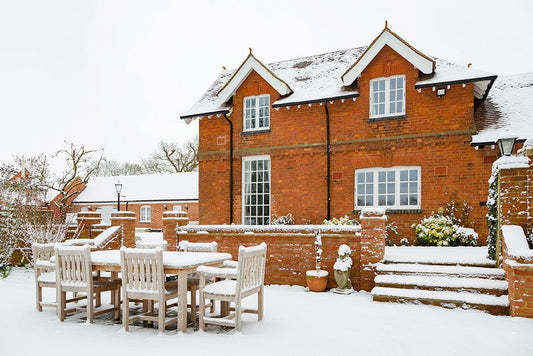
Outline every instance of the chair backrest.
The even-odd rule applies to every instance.
[[[239,250],[237,288],[237,294],[243,294],[247,292],[251,292],[260,288],[264,282],[264,278],[266,262],[266,254],[267,246],[264,242],[259,245],[248,247],[240,246]]]
[[[85,290],[92,287],[92,267],[89,246],[56,246],[55,249],[56,276],[56,280],[62,289],[77,290]]]
[[[217,252],[217,246],[218,246],[217,242],[203,243],[195,243],[184,240],[179,242],[178,249],[179,251],[188,252]]]
[[[54,266],[50,261],[55,252],[54,253],[54,248],[57,244],[48,243],[50,244],[32,243],[33,260],[35,269],[46,268],[53,268]]]
[[[163,267],[163,252],[161,248],[157,247],[153,249],[148,249],[130,248],[122,247],[120,251],[121,259],[122,284],[126,292],[130,293],[133,297],[137,296],[140,297],[157,296],[165,291],[164,284],[166,280]]]

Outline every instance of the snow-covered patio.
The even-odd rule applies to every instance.
[[[17,267],[7,279],[0,280],[0,314],[2,318],[0,329],[0,356],[20,353],[31,355],[47,355],[67,353],[78,355],[145,354],[151,352],[209,354],[223,355],[228,354],[306,354],[341,353],[365,355],[533,355],[533,319],[494,316],[474,310],[449,310],[436,307],[372,302],[370,293],[360,292],[347,296],[330,293],[308,293],[301,287],[267,286],[265,290],[265,319],[258,323],[254,315],[245,315],[242,334],[231,330],[210,327],[207,332],[198,332],[195,325],[190,325],[186,334],[177,334],[175,330],[169,330],[163,335],[159,335],[156,329],[133,327],[131,332],[123,332],[120,324],[104,316],[91,325],[85,323],[83,314],[72,315],[64,323],[59,322],[52,309],[46,307],[42,313],[37,312],[34,305],[34,271]],[[53,298],[53,291],[47,290],[44,297]]]

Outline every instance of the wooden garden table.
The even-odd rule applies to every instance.
[[[197,267],[202,265],[215,266],[222,264],[224,260],[229,260],[233,257],[228,253],[215,253],[163,251],[163,262],[165,274],[178,274],[178,307],[177,318],[178,316],[177,328],[178,332],[186,332],[187,326],[187,279],[188,275],[195,272]],[[117,273],[121,271],[120,258],[120,250],[102,250],[91,252],[91,260],[94,271],[108,271],[113,273]]]

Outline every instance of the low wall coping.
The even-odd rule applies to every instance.
[[[242,233],[286,233],[290,232],[299,233],[313,233],[319,231],[322,233],[333,232],[337,232],[356,233],[361,231],[361,225],[252,225],[186,225],[178,228],[178,232],[202,232],[206,233],[213,232]]]
[[[533,263],[533,250],[530,249],[525,235],[522,227],[517,225],[503,225],[501,228],[503,237],[507,251],[508,258],[514,259],[521,263],[524,262],[529,263],[527,262]]]

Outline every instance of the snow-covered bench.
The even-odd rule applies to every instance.
[[[99,250],[103,249],[112,241],[120,236],[121,230],[121,226],[113,226],[108,228],[102,232],[93,239],[71,239],[64,242],[65,245],[74,246],[82,246],[89,245],[91,248],[91,250]]]

